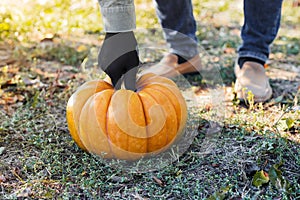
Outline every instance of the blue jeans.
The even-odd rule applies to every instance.
[[[241,31],[242,44],[238,50],[239,57],[249,57],[258,59],[264,62],[268,59],[270,50],[269,48],[276,36],[280,25],[282,0],[244,0],[244,24]],[[193,15],[192,0],[155,0],[156,12],[164,31],[164,35],[167,42],[169,44],[171,53],[175,53],[188,58],[195,56],[197,52],[196,23]]]
[[[154,3],[159,21],[162,26],[165,38],[170,48],[170,52],[176,54],[180,55],[183,57],[188,59],[194,57],[198,52],[196,32],[196,22],[193,15],[193,9],[192,5],[191,0],[154,0]]]

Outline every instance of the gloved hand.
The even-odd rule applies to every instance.
[[[140,63],[137,50],[137,42],[133,32],[131,30],[130,32],[110,33],[106,33],[106,35],[101,49],[98,56],[98,64],[104,72],[106,72],[110,76],[113,85],[116,89],[120,89],[124,80],[125,88],[135,91],[136,87],[136,77],[138,66]]]

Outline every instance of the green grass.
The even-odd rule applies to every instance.
[[[85,153],[76,146],[68,133],[64,116],[64,100],[54,100],[52,107],[47,106],[44,96],[40,96],[34,109],[31,102],[14,112],[10,119],[6,118],[1,126],[1,137],[4,141],[0,142],[7,149],[1,160],[1,170],[8,180],[3,184],[1,193],[3,198],[12,198],[22,194],[23,189],[29,188],[31,198],[107,198],[134,199],[136,195],[146,198],[181,198],[200,199],[208,197],[223,187],[228,187],[226,197],[242,197],[248,199],[256,195],[262,198],[272,198],[278,196],[295,198],[300,195],[299,174],[298,167],[300,163],[299,155],[300,155],[299,145],[276,135],[276,132],[251,130],[253,124],[240,121],[227,122],[221,133],[211,136],[205,136],[205,129],[201,130],[189,149],[178,161],[156,172],[141,173],[129,173],[118,168],[112,168],[105,162],[95,157]],[[268,184],[259,189],[251,185],[253,170],[260,169],[269,170],[272,165],[283,162],[281,169],[284,177],[291,183],[291,193],[278,191],[274,185]],[[154,177],[162,181],[161,185],[155,181]],[[208,121],[203,121],[203,125],[208,125]],[[254,115],[249,112],[248,115]]]
[[[298,8],[291,8],[291,0],[284,2],[283,22],[280,34],[272,47],[269,73],[276,69],[280,70],[278,77],[271,77],[270,81],[274,92],[273,98],[265,104],[254,104],[250,98],[243,103],[233,97],[232,86],[234,82],[233,66],[240,41],[237,31],[240,27],[240,20],[233,20],[241,16],[241,11],[231,7],[230,1],[224,1],[219,4],[208,0],[202,2],[194,1],[195,15],[200,18],[197,34],[201,45],[203,58],[214,64],[219,71],[223,84],[221,90],[226,89],[226,100],[220,112],[204,98],[205,92],[215,89],[215,83],[204,79],[200,76],[187,77],[200,103],[199,107],[192,111],[188,131],[199,131],[188,150],[176,161],[158,170],[144,173],[128,172],[79,149],[72,140],[68,130],[65,115],[66,102],[74,91],[84,82],[93,78],[103,78],[96,67],[98,49],[103,38],[103,29],[97,1],[69,1],[55,0],[42,5],[35,1],[23,6],[12,9],[6,4],[0,10],[0,56],[10,55],[0,62],[8,62],[0,67],[0,199],[32,198],[65,199],[143,199],[232,199],[236,198],[249,199],[299,199],[300,193],[300,132],[299,91],[299,70],[299,38],[294,36],[300,29]],[[141,46],[148,47],[154,44],[166,49],[151,1],[136,1],[138,25],[136,35]],[[252,183],[255,172],[261,170],[271,174],[273,166],[281,163],[276,179],[280,183],[289,183],[289,188],[271,182],[256,188]],[[232,18],[229,24],[212,23],[211,18],[215,12],[229,14]],[[216,119],[221,125],[221,130],[214,134],[209,133]],[[150,62],[156,62],[161,58],[160,51],[150,53]],[[49,36],[51,40],[45,43],[39,40]]]

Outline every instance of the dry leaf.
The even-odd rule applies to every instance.
[[[5,96],[1,98],[3,99],[2,100],[4,100],[4,104],[13,104],[17,102],[18,98],[17,96],[11,96],[13,97]],[[3,103],[2,101],[0,102]]]
[[[263,185],[264,184],[268,183],[270,179],[269,178],[268,172],[267,174],[265,171],[261,170],[262,171],[257,171],[254,176],[253,178],[253,182],[252,183],[254,186],[259,187]]]
[[[76,49],[78,52],[82,52],[87,50],[87,47],[85,45],[81,45],[76,48]]]
[[[235,54],[236,50],[235,48],[228,47],[226,48],[222,51],[226,54]]]

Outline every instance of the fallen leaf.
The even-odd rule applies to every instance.
[[[82,52],[87,50],[87,47],[85,45],[81,45],[76,48],[76,49],[78,52]]]
[[[264,184],[269,182],[269,177],[268,173],[267,173],[262,170],[258,171],[257,171],[254,176],[253,179],[252,184],[257,187],[259,187],[263,185]]]
[[[278,163],[280,164],[275,164],[270,168],[269,172],[269,176],[271,184],[279,190],[288,191],[290,187],[290,185],[288,181],[282,176],[282,171],[280,170],[279,169],[282,164],[283,163]]]
[[[289,117],[287,118],[282,118],[277,124],[277,128],[282,131],[288,130],[292,128],[293,127],[295,123],[295,119],[293,119]]]
[[[13,104],[17,102],[18,98],[17,96],[10,97],[8,96],[3,96],[2,99],[4,100],[4,104]]]

